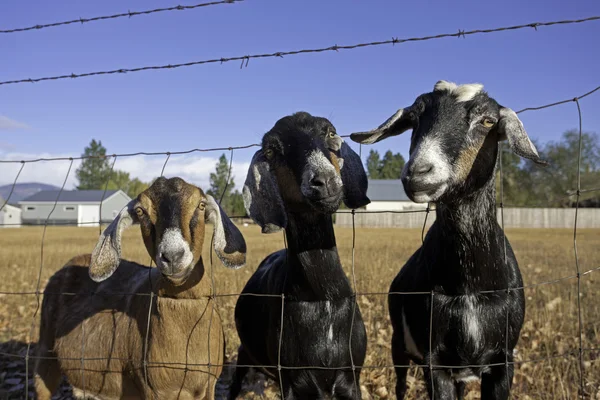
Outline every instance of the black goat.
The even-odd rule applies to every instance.
[[[261,226],[264,234],[284,229],[288,248],[266,256],[246,285],[236,305],[235,314],[236,327],[241,341],[236,370],[230,392],[230,399],[236,399],[249,366],[283,366],[280,372],[276,368],[260,368],[279,383],[279,372],[285,400],[334,398],[343,399],[360,399],[359,377],[366,351],[366,331],[351,285],[342,268],[337,251],[331,214],[337,210],[342,200],[351,208],[358,208],[371,202],[366,196],[367,180],[360,158],[336,133],[334,126],[327,119],[300,112],[280,119],[271,130],[264,135],[261,149],[254,155],[243,191],[245,205],[249,215]],[[243,294],[271,295],[273,297],[261,297]]]
[[[434,295],[406,295],[390,293],[388,297],[390,315],[393,327],[392,350],[397,379],[396,390],[398,399],[405,398],[406,376],[409,360],[434,367],[423,368],[430,399],[463,399],[465,381],[481,379],[481,398],[488,400],[508,399],[513,376],[513,350],[517,343],[524,318],[525,302],[522,290],[506,290],[522,287],[522,279],[515,256],[496,219],[495,174],[499,141],[507,139],[512,150],[522,157],[544,164],[514,111],[501,106],[484,92],[480,84],[458,85],[440,80],[433,91],[419,96],[411,107],[399,111],[374,131],[353,134],[351,139],[361,143],[374,143],[412,128],[410,158],[402,173],[402,183],[407,194],[415,203],[434,202],[436,206],[436,220],[427,235],[421,248],[414,253],[391,284],[390,292],[430,292]],[[501,364],[493,366],[476,365]]]

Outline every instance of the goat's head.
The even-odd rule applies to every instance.
[[[206,194],[199,188],[189,184],[179,178],[168,179],[161,177],[129,203],[103,232],[93,252],[89,273],[91,278],[96,281],[101,281],[111,276],[120,263],[122,230],[133,224],[139,224],[146,249],[162,274],[176,285],[183,284],[201,258],[205,234],[205,221],[214,224],[214,250],[226,267],[239,268],[245,264],[246,245],[243,236],[212,197]]]
[[[498,151],[498,142],[507,139],[513,152],[544,166],[546,161],[541,160],[535,147],[528,136],[515,112],[508,108],[501,106],[484,92],[482,84],[468,84],[459,86],[448,81],[438,81],[432,92],[420,95],[410,107],[399,110],[379,127],[371,131],[351,134],[351,139],[357,142],[370,144],[401,133],[409,129],[413,130],[410,148],[410,158],[402,172],[402,181],[407,195],[415,202],[443,201],[474,192],[482,187],[490,180],[494,173]]]
[[[366,196],[367,186],[367,178],[359,156],[337,134],[334,126],[327,119],[313,116],[304,112],[299,112],[278,120],[273,128],[262,137],[262,149],[257,151],[253,157],[243,191],[244,201],[248,213],[261,227],[263,233],[271,233],[286,227],[288,213],[308,212],[333,213],[338,209],[342,200],[349,208],[359,208],[371,202]]]

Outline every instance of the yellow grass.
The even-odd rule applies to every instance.
[[[579,333],[577,299],[577,283],[572,230],[512,230],[507,233],[519,261],[526,285],[571,277],[552,284],[546,284],[526,289],[527,307],[526,320],[518,347],[516,371],[513,393],[515,399],[576,399],[579,382]],[[41,291],[49,277],[74,255],[88,253],[93,249],[99,228],[48,227],[44,243],[42,260],[42,227],[0,229],[0,292],[35,292],[41,265]],[[356,248],[355,271],[358,292],[386,292],[391,281],[406,260],[420,246],[421,232],[417,230],[359,228],[356,232]],[[359,304],[367,326],[369,340],[366,364],[376,368],[363,369],[361,384],[373,399],[392,397],[395,378],[392,369],[384,367],[391,365],[390,346],[391,331],[385,295],[359,296]],[[581,276],[582,332],[586,398],[600,398],[600,270]],[[256,226],[240,227],[246,239],[249,251],[247,267],[236,271],[226,270],[215,257],[214,275],[218,293],[238,293],[266,254],[284,247],[282,234],[261,235]],[[0,343],[12,340],[37,341],[39,311],[35,317],[37,301],[35,294],[0,294]],[[580,270],[584,272],[600,266],[600,230],[580,230],[577,236]],[[230,359],[235,357],[238,344],[233,318],[236,297],[219,298],[219,308],[227,334],[227,354]],[[130,229],[124,236],[124,257],[140,262],[150,261],[137,229]],[[340,256],[346,271],[351,275],[352,229],[340,228],[336,230]],[[409,375],[409,399],[421,398],[425,386],[415,368]],[[209,265],[208,240],[205,246],[205,263]],[[467,398],[480,398],[474,391]],[[29,334],[32,321],[35,325],[30,338]]]

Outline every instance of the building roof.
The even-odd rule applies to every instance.
[[[404,190],[403,185],[400,179],[380,180],[374,179],[376,180],[369,180],[367,195],[371,201],[410,201]]]
[[[3,212],[21,212],[21,208],[15,206],[10,204],[6,204],[0,211]],[[0,200],[0,206],[1,208],[4,203],[4,200]]]
[[[80,190],[70,191],[64,190],[61,192],[58,190],[44,190],[27,197],[18,203],[31,202],[53,202],[57,201],[57,197],[60,192],[59,202],[93,203],[97,203],[107,199],[120,190],[107,190],[106,192],[103,190]]]

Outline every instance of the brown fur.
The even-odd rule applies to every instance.
[[[188,241],[193,252],[195,265],[189,276],[179,285],[165,278],[158,269],[122,260],[111,278],[99,283],[91,280],[88,273],[92,255],[81,255],[73,258],[48,281],[43,301],[35,379],[37,399],[48,400],[59,384],[61,371],[78,392],[104,399],[138,398],[151,399],[213,399],[216,381],[221,372],[224,358],[224,338],[220,317],[215,308],[210,279],[203,279],[206,272],[201,255],[204,238],[204,210],[197,206],[204,194],[198,189],[186,184],[181,189],[182,226],[189,227],[183,237],[190,241],[189,221],[197,210],[202,214],[198,221],[193,243]],[[145,192],[137,198],[151,220],[161,222],[151,193]],[[141,223],[144,239],[149,252],[155,252],[155,241]]]
[[[484,138],[481,138],[477,143],[471,144],[467,147],[461,150],[458,157],[455,168],[457,176],[458,181],[463,182],[465,181],[471,172],[472,169],[480,150],[484,143]]]

